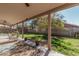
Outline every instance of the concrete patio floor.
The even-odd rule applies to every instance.
[[[48,56],[66,56],[62,54],[54,51],[53,50],[49,52]]]
[[[53,50],[49,51],[48,48],[43,47],[43,50],[45,54],[43,55],[46,56],[67,56],[65,55],[60,53]],[[41,49],[42,49],[42,48],[41,47]]]

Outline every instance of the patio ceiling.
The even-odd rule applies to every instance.
[[[23,21],[27,19],[30,19],[34,17],[39,16],[46,13],[50,11],[51,13],[53,11],[54,12],[65,9],[66,8],[68,8],[74,5],[76,4],[74,4],[60,3],[29,3],[29,6],[27,6],[23,3],[1,3],[0,6],[0,20],[5,20],[9,23],[11,24],[15,24],[19,22]]]

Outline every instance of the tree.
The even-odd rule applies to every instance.
[[[31,28],[33,29],[37,27],[37,24],[38,20],[36,18],[32,20],[30,24]]]
[[[60,14],[54,14],[54,16],[52,18],[52,29],[64,29],[64,20],[62,20],[64,16]]]
[[[48,17],[46,16],[40,16],[42,17],[38,17],[33,20],[32,21],[30,24],[30,25],[32,28],[33,29],[38,29],[38,31],[45,30],[49,29],[48,28]],[[52,26],[51,24],[52,28],[53,29],[63,29],[64,27],[64,20],[62,20],[64,16],[60,14],[55,13],[51,18],[52,20]]]

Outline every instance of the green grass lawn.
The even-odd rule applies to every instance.
[[[24,38],[26,38],[36,40],[40,41],[48,39],[46,38],[48,37],[42,34],[24,34]],[[22,36],[20,33],[20,38]]]
[[[64,38],[66,37],[60,38],[54,39],[56,38],[52,39],[52,43],[53,49],[57,51],[66,55],[73,56],[79,56],[79,39],[70,38],[66,38]]]
[[[63,54],[70,56],[79,56],[79,39],[72,38],[60,37],[62,38],[56,37],[52,38],[52,42],[51,40],[52,45],[52,49]],[[48,39],[47,38],[47,36],[40,34],[24,34],[24,37],[27,37],[29,39],[37,40],[40,41]],[[20,36],[21,36],[21,35],[20,34]]]
[[[79,49],[79,39],[68,38],[64,38],[64,40],[62,41],[69,42],[72,44],[73,48],[75,48]]]

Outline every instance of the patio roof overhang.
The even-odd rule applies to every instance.
[[[74,4],[70,3],[29,3],[29,6],[27,6],[23,3],[3,3],[1,4],[0,5],[0,18],[1,20],[5,20],[9,23],[12,24],[16,24],[27,20],[30,19],[40,16],[47,14],[50,12],[55,12],[68,8],[79,4],[73,3]]]

